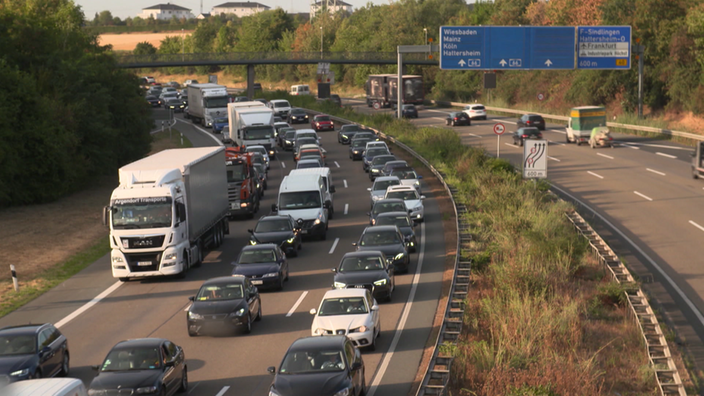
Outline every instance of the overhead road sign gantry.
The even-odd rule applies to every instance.
[[[440,31],[440,68],[447,70],[523,70],[546,69],[575,69],[575,27],[496,27],[466,26],[441,26]]]
[[[577,29],[577,44],[578,48],[577,69],[630,69],[631,47],[631,26],[579,26]]]

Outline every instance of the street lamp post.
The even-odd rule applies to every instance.
[[[320,52],[321,59],[323,59],[323,28],[324,27],[320,26],[321,37]]]
[[[427,28],[422,29],[424,30],[425,38],[424,45],[427,45],[428,41],[427,34]]]
[[[185,60],[185,43],[184,28],[182,28],[182,58],[184,62]]]

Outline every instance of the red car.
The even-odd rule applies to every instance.
[[[316,115],[311,122],[311,126],[316,132],[326,130],[334,131],[334,123],[329,115]]]

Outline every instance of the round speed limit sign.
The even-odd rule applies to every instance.
[[[494,125],[493,129],[494,133],[498,135],[502,135],[505,131],[505,127],[503,124],[499,123],[498,123]]]

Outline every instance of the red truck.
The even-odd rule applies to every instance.
[[[228,147],[225,151],[228,189],[229,213],[230,218],[244,214],[249,218],[253,218],[254,214],[258,212],[260,205],[260,198],[256,186],[257,182],[252,161],[253,153],[248,153],[240,150],[239,147]]]

